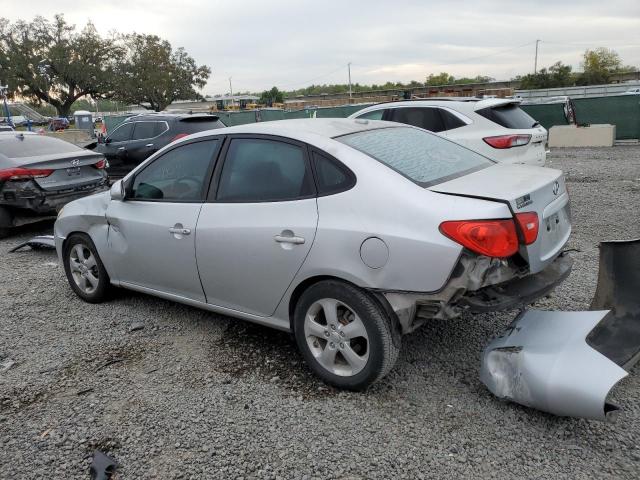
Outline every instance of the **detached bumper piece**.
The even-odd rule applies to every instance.
[[[600,420],[613,420],[620,408],[606,401],[613,386],[628,375],[628,371],[640,358],[640,239],[626,242],[608,242],[600,244],[600,267],[597,291],[589,312],[552,312],[532,310],[520,314],[501,336],[492,341],[484,351],[481,373],[481,380],[495,396],[560,416],[569,416]]]
[[[585,340],[590,331],[607,315],[607,311],[565,312],[550,312],[532,310],[519,315],[506,331],[485,349],[481,373],[481,380],[495,396],[560,416],[581,417],[600,420],[612,419],[619,407],[606,403],[606,398],[613,386],[628,374],[625,370],[589,346]]]

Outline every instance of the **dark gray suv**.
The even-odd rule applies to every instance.
[[[110,176],[115,177],[123,176],[151,155],[176,139],[197,132],[225,127],[217,116],[206,114],[143,114],[131,117],[114,129],[103,142],[98,143],[95,147],[95,151],[102,153],[108,160],[109,165],[107,170]]]

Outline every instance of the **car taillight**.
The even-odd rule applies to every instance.
[[[515,217],[522,232],[525,245],[529,245],[535,242],[537,238],[539,229],[539,220],[538,216],[536,212],[525,212],[521,213],[517,213]]]
[[[187,136],[189,134],[183,133],[179,133],[181,134],[178,134],[174,137],[172,138],[171,142],[173,142],[179,139]]]
[[[440,224],[440,231],[446,236],[474,252],[488,257],[503,258],[509,257],[515,254],[518,250],[518,237],[513,219],[500,219],[498,220],[479,220],[457,221],[446,221]]]
[[[0,169],[0,181],[15,180],[21,180],[46,177],[52,174],[54,169],[41,169],[19,168],[10,168],[6,169]]]
[[[484,142],[496,149],[506,149],[519,146],[527,145],[530,141],[532,135],[524,134],[516,134],[512,135],[507,135],[487,137],[483,138]]]
[[[94,168],[99,169],[104,169],[106,166],[106,160],[104,159],[102,159],[93,165]]]

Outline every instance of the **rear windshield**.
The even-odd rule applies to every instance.
[[[44,155],[51,155],[61,153],[72,153],[84,150],[66,141],[41,135],[28,134],[22,135],[16,133],[16,135],[3,135],[0,139],[0,153],[10,158],[17,158],[30,157]]]
[[[474,152],[436,135],[419,129],[405,127],[370,130],[337,137],[337,140],[366,154],[386,165],[419,185],[426,187],[452,179],[491,166],[494,162]]]
[[[203,117],[190,117],[184,118],[179,121],[179,127],[181,131],[186,132],[193,133],[213,129],[222,128],[226,126],[220,121],[218,117],[212,116],[211,118]]]
[[[532,128],[538,124],[535,119],[530,116],[516,104],[508,104],[494,107],[490,107],[479,110],[475,112],[491,121],[509,129],[528,129]]]

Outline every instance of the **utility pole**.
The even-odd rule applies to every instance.
[[[351,79],[351,75],[350,70],[351,62],[350,62],[346,65],[348,65],[348,72],[349,90],[349,98],[351,101],[352,97],[352,90]]]
[[[231,105],[233,108],[234,104],[233,98],[232,81],[231,83],[232,77],[229,77],[230,93]]]
[[[538,54],[538,45],[541,40],[537,39],[536,42],[535,52],[534,71],[534,75],[537,74],[537,70]]]

